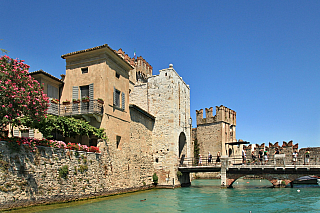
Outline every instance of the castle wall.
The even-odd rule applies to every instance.
[[[130,143],[123,143],[120,150],[107,141],[100,142],[98,146],[101,150],[101,154],[78,152],[68,150],[43,147],[38,147],[38,151],[33,153],[28,149],[22,146],[20,151],[12,153],[6,142],[0,142],[0,197],[1,209],[16,207],[21,206],[72,200],[133,190],[138,190],[144,187],[149,187],[152,183],[152,176],[154,172],[153,163],[153,152],[150,148],[152,145],[152,132],[154,120],[138,111],[134,109],[130,109],[130,116],[132,120],[130,124],[131,139]],[[66,179],[59,177],[59,169],[66,165],[68,166],[68,174]]]
[[[205,157],[207,157],[209,151],[213,156],[216,156],[218,151],[222,152],[222,136],[221,131],[222,133],[222,127],[220,123],[211,123],[213,124],[202,125],[197,127],[197,137],[200,150],[200,154]]]
[[[257,157],[255,163],[259,163],[258,157],[259,151],[260,150],[266,150],[268,155],[268,162],[263,162],[263,163],[268,165],[274,164],[274,154],[277,148],[279,150],[280,154],[285,154],[284,162],[283,160],[278,160],[277,159],[276,164],[280,163],[281,164],[286,163],[284,164],[289,165],[293,164],[292,159],[293,159],[292,154],[295,151],[299,152],[298,153],[297,164],[303,165],[305,158],[305,154],[306,148],[298,149],[298,144],[293,144],[293,141],[285,142],[284,140],[282,146],[280,146],[278,142],[277,142],[273,144],[269,142],[268,146],[267,147],[264,143],[259,145],[260,144],[255,144],[253,145],[251,144],[247,146],[244,145],[243,148],[246,152],[247,158],[247,162],[248,160],[251,164],[253,161],[251,152],[253,151],[255,156]],[[313,150],[310,154],[310,163],[314,163],[315,164],[320,153],[315,150],[319,149],[320,151],[320,148],[309,148]],[[318,159],[319,161],[320,163],[320,159]]]
[[[153,143],[154,165],[155,170],[159,178],[159,185],[175,185],[179,184],[176,174],[180,156],[191,157],[190,140],[190,134],[191,128],[188,122],[190,118],[190,89],[172,67],[161,70],[159,75],[148,78],[148,82],[141,86],[135,86],[134,90],[130,95],[130,103],[134,103],[147,111],[151,114],[155,116],[155,123],[153,131]],[[179,150],[179,140],[185,142],[182,150]],[[142,94],[147,94],[144,99]]]
[[[197,140],[200,147],[200,154],[205,157],[207,157],[209,151],[215,157],[219,151],[221,156],[226,155],[232,156],[241,155],[241,147],[225,144],[231,142],[236,142],[236,112],[228,108],[221,105],[220,107],[216,106],[216,115],[213,115],[213,107],[207,108],[205,110],[206,116],[204,118],[203,113],[203,109],[197,110],[196,111],[197,126],[196,135]]]

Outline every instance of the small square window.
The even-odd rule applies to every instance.
[[[82,74],[87,73],[88,73],[88,67],[84,67],[86,68],[81,68]]]
[[[116,78],[120,79],[118,78],[120,78],[120,73],[119,75],[116,71]]]

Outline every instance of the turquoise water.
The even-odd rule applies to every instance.
[[[109,199],[98,202],[89,203],[82,205],[45,211],[45,213],[52,213],[57,212],[61,213],[100,212],[137,212],[141,213],[146,212],[250,212],[254,213],[259,212],[275,212],[279,213],[283,212],[320,212],[320,188],[313,188],[309,187],[299,188],[267,188],[272,185],[267,180],[247,180],[239,179],[234,185],[234,189],[221,189],[219,185],[221,180],[194,180],[191,187],[183,188],[170,189],[152,190],[141,193],[133,193],[126,196],[115,196]]]

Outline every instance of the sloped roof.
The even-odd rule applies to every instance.
[[[42,70],[37,70],[39,71],[29,72],[29,76],[30,75],[42,74],[48,76],[49,78],[53,78],[52,79],[61,83],[64,83],[62,80],[46,72]]]
[[[105,48],[109,49],[114,55],[123,61],[127,64],[132,68],[133,68],[129,63],[120,56],[118,55],[117,51],[114,50],[107,45],[109,44],[102,44],[104,45],[93,47],[94,48],[90,48],[83,50],[73,52],[62,55],[61,58],[65,59],[66,57],[78,54],[92,51]]]

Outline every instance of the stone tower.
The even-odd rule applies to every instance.
[[[130,93],[130,103],[140,107],[155,117],[155,123],[153,129],[153,144],[154,168],[159,178],[159,185],[175,185],[179,184],[177,176],[177,171],[180,157],[191,157],[190,138],[191,134],[190,113],[190,88],[182,79],[174,69],[172,64],[170,64],[169,68],[161,70],[159,75],[153,76],[148,78],[146,83],[142,83],[135,86],[133,92]]]
[[[203,109],[196,110],[196,115],[197,127],[195,131],[195,137],[198,142],[200,150],[200,154],[203,156],[207,156],[209,151],[215,158],[216,153],[220,151],[221,155],[229,155],[227,156],[241,155],[241,147],[234,146],[227,143],[236,142],[236,112],[226,107],[221,105],[220,107],[216,106],[216,114],[217,115],[213,116],[213,107],[207,108],[205,109],[206,115],[204,119],[203,114]]]

